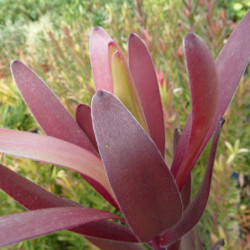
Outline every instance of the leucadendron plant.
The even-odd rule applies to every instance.
[[[90,41],[91,60],[96,91],[92,101],[91,107],[81,104],[77,107],[75,121],[69,114],[57,98],[41,79],[23,63],[17,60],[12,62],[11,69],[15,81],[26,103],[46,135],[4,129],[0,128],[0,152],[11,155],[59,165],[76,171],[121,213],[121,217],[108,212],[84,207],[80,204],[56,196],[7,168],[0,165],[0,185],[1,189],[30,211],[0,217],[0,247],[60,230],[66,229],[82,235],[101,249],[143,249],[145,244],[154,249],[202,249],[197,233],[193,229],[200,219],[205,209],[209,194],[214,162],[220,131],[224,121],[222,117],[230,102],[248,63],[250,54],[250,12],[248,12],[232,34],[215,62],[207,47],[201,39],[193,33],[188,34],[184,40],[184,48],[191,90],[192,110],[182,133],[175,131],[174,149],[175,153],[172,166],[167,166],[164,160],[165,146],[165,132],[162,107],[155,70],[149,53],[143,41],[135,34],[129,35],[128,63],[117,45],[102,28],[93,28]],[[199,190],[194,199],[190,201],[191,185],[191,170],[213,134],[213,139],[205,174]],[[217,250],[224,241],[220,241],[213,247]]]

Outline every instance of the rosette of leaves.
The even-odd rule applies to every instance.
[[[12,74],[22,96],[46,135],[4,129],[0,128],[0,152],[19,157],[23,157],[59,165],[76,171],[121,213],[121,217],[98,209],[85,208],[80,204],[59,198],[5,167],[0,165],[0,188],[30,211],[0,217],[0,247],[63,229],[67,229],[85,236],[94,244],[102,249],[143,249],[142,242],[154,249],[201,249],[202,245],[197,243],[197,234],[192,231],[204,212],[208,199],[217,145],[221,128],[224,121],[222,117],[230,102],[248,63],[250,52],[250,11],[243,19],[231,36],[215,62],[203,40],[191,32],[184,40],[184,48],[191,89],[192,110],[182,134],[175,132],[175,154],[172,165],[168,167],[164,160],[165,148],[165,132],[162,108],[157,79],[150,55],[143,41],[135,33],[129,36],[128,63],[117,45],[101,27],[93,29],[90,40],[91,60],[96,91],[92,101],[91,107],[81,104],[77,107],[75,121],[68,113],[57,98],[40,78],[22,62],[16,60],[11,63]],[[201,186],[194,199],[190,201],[191,185],[191,172],[200,155],[213,134],[213,140],[205,174]],[[213,248],[217,249],[224,243],[220,240]]]

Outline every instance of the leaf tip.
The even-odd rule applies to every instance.
[[[129,40],[132,39],[138,39],[138,35],[134,33],[131,33],[129,36]]]
[[[96,96],[99,97],[103,97],[104,96],[106,91],[100,90],[96,92]]]
[[[193,49],[196,45],[198,36],[195,33],[191,32],[185,37],[184,42],[184,46],[186,53],[188,52],[192,52]]]
[[[91,36],[95,33],[100,32],[98,31],[103,31],[103,28],[99,26],[95,27],[93,27],[91,31]]]
[[[112,59],[118,60],[118,62],[122,60],[122,56],[120,52],[118,51],[117,51],[113,54]]]
[[[118,50],[117,46],[115,42],[114,41],[110,41],[108,44],[108,47],[109,49],[114,47],[117,48],[117,50]]]
[[[12,72],[17,66],[18,66],[23,63],[17,59],[13,60],[12,59],[10,66]]]
[[[129,47],[133,47],[131,46],[133,43],[134,47],[135,45],[139,46],[138,45],[140,46],[142,43],[146,48],[146,46],[143,40],[135,33],[131,33],[128,40],[129,40]]]
[[[92,114],[94,107],[96,106],[96,102],[97,104],[100,100],[100,99],[104,100],[102,99],[105,98],[108,94],[110,92],[108,92],[104,90],[100,90],[96,92],[92,99],[91,106],[91,112]]]
[[[184,38],[187,40],[192,40],[196,39],[197,36],[196,35],[194,32],[189,32],[187,36]]]

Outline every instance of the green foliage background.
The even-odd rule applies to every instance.
[[[215,58],[235,26],[249,8],[249,1],[243,0],[234,1],[218,0],[196,0],[192,1],[184,0],[128,0],[124,1],[92,0],[88,1],[54,0],[50,1],[14,0],[0,0],[0,127],[20,130],[42,132],[21,98],[10,76],[9,64],[12,59],[19,58],[33,68],[58,96],[72,115],[78,103],[89,104],[94,91],[89,58],[88,38],[92,27],[101,26],[119,43],[121,48],[126,52],[128,35],[132,32],[138,33],[145,41],[153,58],[157,72],[163,71],[164,84],[161,90],[166,121],[167,141],[167,162],[171,163],[173,131],[175,127],[183,128],[188,114],[191,108],[189,89],[182,46],[182,40],[188,32],[193,31],[202,37],[210,48]],[[199,225],[200,233],[206,249],[223,236],[226,240],[225,249],[247,249],[248,245],[250,212],[249,195],[249,170],[250,160],[249,156],[250,134],[249,128],[250,114],[250,99],[249,70],[248,70],[226,115],[226,119],[215,166],[213,185],[207,209]],[[57,195],[69,198],[89,207],[98,208],[113,211],[111,207],[98,196],[77,174],[58,167],[0,155],[0,162]],[[88,242],[78,235],[63,231],[17,244],[5,249],[94,249]],[[0,191],[0,216],[24,210],[23,208]],[[193,194],[197,191],[203,174],[209,149],[208,146],[193,172]],[[233,172],[237,179],[232,178]]]

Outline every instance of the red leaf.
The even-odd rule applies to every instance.
[[[248,12],[239,24],[231,35],[226,44],[220,53],[216,61],[216,68],[218,73],[219,91],[219,98],[218,107],[215,119],[213,123],[214,129],[219,119],[225,112],[237,88],[241,78],[248,64],[250,56],[250,10]]]
[[[86,105],[82,104],[79,104],[76,110],[76,120],[82,130],[83,130],[90,140],[95,147],[95,148],[98,153],[98,149],[94,133],[92,124],[91,111],[90,107]],[[105,190],[99,183],[85,175],[83,175],[83,178],[92,186],[108,201],[119,211],[119,207],[114,199],[110,194],[110,193]]]
[[[77,123],[76,123],[56,97],[41,79],[25,65],[18,61],[14,61],[12,64],[12,72],[19,89],[22,94],[24,99],[39,123],[47,134],[60,139],[73,143],[86,149],[93,153],[99,157],[98,151],[96,150],[95,137],[91,133],[92,123],[90,128],[86,123],[85,129],[81,130]],[[86,175],[82,175],[85,180],[91,185],[107,200],[118,209],[117,204],[107,191],[97,182]],[[77,115],[81,125],[83,124],[83,119]],[[86,122],[91,124],[91,118],[89,115]],[[79,110],[82,114],[82,109]],[[90,109],[89,114],[90,116]]]
[[[175,149],[175,153],[171,168],[171,171],[174,176],[176,176],[181,165],[183,161],[187,151],[190,139],[191,132],[192,126],[192,118],[193,117],[189,116],[180,137],[179,137],[177,145]]]
[[[76,117],[76,121],[80,127],[88,137],[92,143],[95,147],[96,151],[98,151],[98,149],[94,133],[92,123],[91,112],[91,108],[88,106],[84,104],[79,104],[77,107],[75,115]]]
[[[187,208],[190,202],[191,194],[191,184],[192,184],[191,180],[191,176],[190,174],[182,189],[180,193],[181,195],[182,202],[183,208],[183,212]],[[173,151],[175,155],[177,145],[181,135],[181,131],[180,133],[179,129],[175,129],[174,131],[173,146]],[[178,242],[177,244],[179,244]]]
[[[248,64],[250,55],[250,31],[250,10],[248,12],[236,28],[229,38],[226,44],[220,53],[215,63],[217,72],[219,89],[218,87],[219,95],[217,109],[214,119],[211,125],[209,130],[206,135],[193,160],[190,164],[191,169],[195,164],[208,142],[212,135],[219,119],[219,117],[223,116],[232,99],[235,92],[237,88],[241,78]],[[178,147],[180,154],[175,158],[176,164],[173,164],[171,170],[174,172],[178,172],[173,170],[176,166],[178,167],[183,158],[182,156],[185,151],[185,142],[182,141],[187,140],[188,136],[188,131],[191,127],[189,123],[184,129],[180,143]]]
[[[75,207],[65,207],[61,208],[51,208],[43,209],[21,213],[8,215],[0,217],[0,246],[4,246],[43,235],[46,234],[64,229],[70,228],[84,224],[110,219],[115,219],[120,218],[110,213],[99,210],[83,208]]]
[[[183,211],[185,211],[185,210],[188,206],[190,202],[191,194],[191,190],[192,192],[191,187],[192,184],[191,179],[191,175],[187,178],[186,182],[183,187],[180,193],[181,193],[182,202],[183,206]]]
[[[16,173],[5,167],[0,165],[0,188],[18,202],[26,208],[30,210],[55,207],[63,207],[76,206],[77,204],[65,199],[62,199],[51,193],[42,188]],[[93,222],[69,229],[72,231],[84,235],[116,240],[132,242],[136,242],[137,241],[133,234],[128,228],[110,221],[100,221],[96,222]]]
[[[145,115],[151,137],[160,151],[163,157],[165,154],[165,132],[162,105],[159,90],[158,83],[155,71],[150,55],[143,41],[135,34],[131,34],[129,38],[129,67],[135,83]]]
[[[138,241],[135,237],[135,236],[129,228],[113,222],[111,221],[97,221],[99,222],[94,222],[71,229],[69,230],[87,236],[99,237],[97,238],[99,238],[118,241],[131,242],[138,242]]]
[[[106,240],[97,238],[87,237],[88,240],[93,244],[103,250],[139,250],[143,250],[145,249],[138,244],[134,243],[117,241]]]
[[[78,172],[91,178],[101,185],[112,195],[112,191],[107,177],[101,161],[99,158],[88,151],[76,145],[53,137],[37,134],[25,132],[11,130],[5,129],[0,128],[0,152],[20,157],[30,158],[31,159],[50,163],[66,167],[73,170]]]
[[[35,184],[11,170],[1,165],[0,166],[0,188],[10,196],[26,208],[30,210],[34,210],[39,209],[53,207],[66,207],[71,206],[71,202],[64,200],[49,192]]]
[[[92,104],[92,109],[93,125],[100,153],[106,169],[109,180],[118,202],[120,208],[131,228],[141,241],[148,241],[166,229],[174,224],[180,219],[182,212],[182,206],[179,193],[175,184],[174,180],[159,151],[153,142],[143,129],[118,99],[111,94],[105,91],[100,91],[93,97]]]
[[[247,13],[235,29],[231,35],[217,58],[215,65],[217,70],[219,87],[219,92],[218,107],[212,124],[204,140],[202,145],[196,155],[192,164],[194,165],[197,160],[211,137],[220,117],[223,116],[230,103],[237,88],[240,82],[240,80],[249,62],[250,54],[250,10]]]
[[[37,121],[40,125],[46,134],[69,142],[80,146],[98,156],[98,154],[86,135],[66,110],[59,100],[54,94],[47,86],[34,72],[21,62],[16,60],[11,63],[11,68],[13,77],[16,83],[23,98],[33,114]]]
[[[184,40],[184,46],[190,83],[191,87],[192,103],[192,127],[190,132],[189,128],[185,130],[180,139],[180,141],[187,140],[181,138],[183,137],[190,137],[188,146],[189,147],[182,151],[186,151],[181,167],[177,168],[174,161],[172,171],[176,178],[176,182],[180,190],[183,186],[193,167],[190,163],[192,162],[208,131],[213,120],[216,111],[218,95],[218,88],[217,75],[214,62],[211,53],[203,41],[199,37],[192,33],[189,33]],[[178,158],[178,147],[175,157]],[[191,134],[189,135],[185,134],[187,130]]]
[[[196,225],[200,219],[205,209],[208,200],[211,183],[213,169],[216,152],[217,147],[220,133],[224,120],[222,117],[217,127],[213,139],[206,171],[201,185],[199,190],[194,199],[187,208],[184,213],[180,221],[163,235],[162,239],[161,244],[162,245],[168,244],[177,240],[192,229]]]
[[[180,138],[181,134],[180,130],[177,128],[174,129],[173,142],[173,152],[175,155],[176,151],[177,145]]]
[[[96,89],[96,91],[101,90],[106,90],[110,92],[113,92],[113,85],[111,73],[110,68],[109,58],[108,51],[108,46],[109,42],[113,41],[111,37],[100,27],[95,27],[92,31],[90,39],[90,52],[92,69],[94,81]]]

